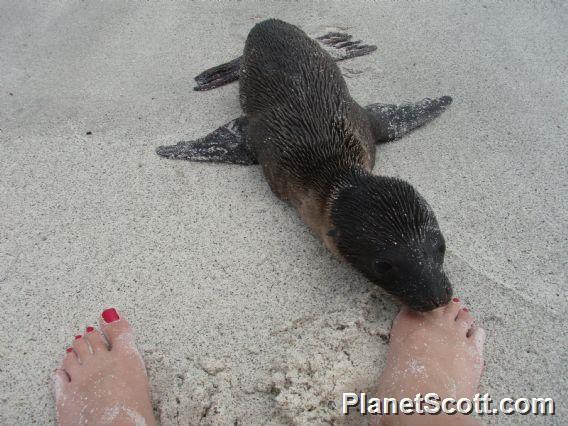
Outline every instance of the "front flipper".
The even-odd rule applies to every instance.
[[[156,149],[156,153],[161,156],[173,159],[180,159],[199,162],[211,162],[228,163],[246,165],[258,164],[256,157],[247,137],[247,121],[245,117],[240,117],[227,123],[206,136],[195,141],[181,141],[175,145],[165,146],[161,146]]]
[[[352,35],[344,33],[332,32],[321,36],[314,37],[321,47],[329,53],[335,61],[339,61],[369,54],[378,48],[372,45],[363,44],[361,40],[351,41]],[[242,56],[225,63],[211,68],[204,71],[194,78],[197,84],[194,88],[195,91],[207,91],[224,85],[239,79],[240,64]]]
[[[365,107],[373,119],[375,125],[376,131],[377,142],[388,142],[399,138],[413,130],[431,121],[445,111],[448,106],[452,103],[452,99],[449,95],[436,99],[431,99],[427,98],[415,103],[410,103],[398,105],[384,104],[372,104]]]

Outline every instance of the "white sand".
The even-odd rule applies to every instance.
[[[494,396],[555,396],[562,410],[567,394],[566,323],[567,241],[567,11],[565,2],[548,2],[540,6],[509,2],[472,5],[468,2],[328,2],[310,5],[250,2],[3,2],[0,16],[0,424],[53,423],[55,418],[48,377],[75,333],[94,323],[103,307],[116,306],[134,323],[153,386],[153,398],[163,424],[277,424],[338,418],[340,391],[368,389],[379,374],[387,348],[380,336],[386,334],[397,308],[356,272],[332,257],[286,205],[271,194],[258,168],[168,161],[155,155],[154,147],[204,134],[240,114],[236,84],[206,93],[193,92],[193,77],[203,69],[239,55],[249,29],[262,18],[279,17],[314,33],[341,27],[379,46],[374,54],[341,64],[353,96],[362,104],[409,100],[451,94],[455,103],[438,121],[398,142],[379,149],[376,173],[401,176],[415,185],[435,209],[448,243],[447,270],[459,296],[464,299],[488,332],[482,390]],[[554,419],[490,418],[487,422],[566,422],[565,411]]]

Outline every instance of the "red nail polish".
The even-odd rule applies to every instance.
[[[108,309],[107,309],[102,312],[102,316],[103,320],[107,323],[111,323],[120,319],[118,314],[116,310],[114,308],[110,308]]]
[[[94,328],[90,326],[89,326],[86,328],[86,332],[89,333],[95,330],[94,329]]]
[[[457,303],[458,302],[461,300],[458,298],[453,298],[453,300],[452,298],[453,302]]]
[[[468,312],[470,310],[468,308],[464,307],[463,310],[464,312]]]
[[[74,350],[70,347],[66,349],[67,354],[68,353],[70,353]]]

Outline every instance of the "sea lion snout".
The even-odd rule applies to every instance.
[[[407,286],[406,294],[404,298],[406,304],[414,310],[425,312],[445,305],[450,302],[453,292],[451,284],[443,268],[443,263],[445,252],[445,244],[437,224],[426,231],[426,238],[420,241],[413,240],[415,244],[407,256],[407,263],[401,276],[402,281],[398,284],[403,288]]]
[[[443,260],[435,255],[429,255],[417,257],[413,255],[415,249],[404,246],[398,249],[388,251],[393,254],[381,254],[381,259],[388,258],[392,266],[385,271],[386,266],[375,266],[375,271],[365,274],[373,281],[395,296],[404,304],[415,311],[426,312],[445,305],[450,302],[453,292],[452,286],[443,269]],[[419,245],[424,246],[428,242],[423,242]],[[385,260],[379,260],[378,265]]]
[[[452,287],[443,269],[445,250],[445,241],[433,212],[429,205],[411,185],[400,179],[370,175],[355,174],[351,176],[347,185],[339,193],[332,206],[331,219],[337,230],[335,241],[338,251],[345,259],[371,280],[396,297],[412,309],[419,311],[428,311],[448,303],[452,295]]]
[[[410,281],[409,292],[405,298],[401,298],[405,304],[415,311],[426,312],[445,305],[449,303],[453,294],[452,286],[444,272],[440,268],[439,272],[432,274],[426,279],[418,282],[418,285]]]

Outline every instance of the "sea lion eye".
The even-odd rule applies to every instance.
[[[392,265],[388,262],[384,261],[378,261],[377,263],[376,261],[375,268],[376,272],[380,274],[383,274],[387,272],[392,269]]]

